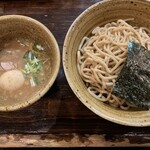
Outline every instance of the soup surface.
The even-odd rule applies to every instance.
[[[0,105],[10,105],[16,103],[20,103],[20,102],[30,98],[31,97],[35,94],[47,83],[48,79],[49,76],[51,72],[51,68],[50,59],[46,52],[47,47],[43,45],[42,45],[36,41],[29,39],[18,38],[18,39],[9,40],[2,43],[0,51]]]

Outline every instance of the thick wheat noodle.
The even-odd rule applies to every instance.
[[[99,100],[107,103],[115,107],[120,107],[120,108],[125,110],[133,106],[125,101],[111,94],[112,88],[115,81],[123,66],[124,62],[126,58],[127,50],[127,46],[129,41],[133,41],[137,42],[148,49],[150,48],[150,30],[144,27],[139,27],[141,28],[134,26],[134,27],[127,23],[126,21],[132,21],[133,19],[120,20],[118,20],[118,21],[106,24],[104,27],[97,27],[91,32],[91,36],[87,37],[84,37],[81,42],[77,53],[77,67],[80,75],[85,83],[90,94]]]

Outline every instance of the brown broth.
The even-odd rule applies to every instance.
[[[22,87],[17,90],[12,91],[8,91],[1,88],[0,89],[0,105],[6,104],[4,105],[10,105],[15,103],[19,103],[28,99],[34,95],[47,83],[48,79],[49,76],[51,72],[50,68],[51,68],[50,60],[48,56],[44,47],[45,46],[42,46],[44,49],[38,56],[39,59],[43,60],[43,62],[45,61],[40,72],[38,73],[39,83],[39,84],[33,87],[31,86],[30,81],[30,77],[24,75],[25,79],[25,81]],[[13,40],[5,42],[2,46],[0,50],[0,76],[5,72],[9,70],[17,69],[21,71],[23,71],[24,67],[26,63],[24,59],[23,58],[24,54],[29,50],[30,50],[31,46],[33,43],[33,41],[28,39],[24,45],[21,41],[22,40],[16,39]]]

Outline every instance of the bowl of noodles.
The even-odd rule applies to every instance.
[[[150,50],[150,10],[148,9],[150,6],[150,2],[146,1],[130,0],[117,0],[115,1],[109,0],[97,3],[85,10],[73,23],[69,29],[65,39],[63,50],[63,64],[66,77],[71,88],[80,101],[92,111],[96,114],[103,118],[118,124],[130,126],[150,126],[150,114],[149,110],[147,110],[135,107],[134,105],[112,94],[112,89],[115,82],[124,65],[127,56],[128,46],[128,41],[134,41],[140,44]]]

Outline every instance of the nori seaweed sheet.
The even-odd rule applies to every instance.
[[[113,94],[139,107],[150,109],[150,51],[149,51],[139,44],[132,41],[133,42],[129,42],[128,47],[128,53],[127,58],[125,62],[124,66],[119,75],[113,87],[112,94]]]

